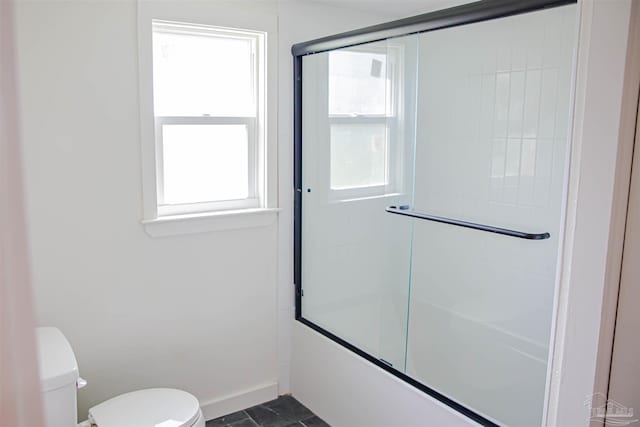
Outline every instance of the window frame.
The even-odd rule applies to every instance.
[[[247,15],[241,5],[198,2],[148,2],[138,1],[138,88],[139,92],[142,204],[141,224],[149,236],[158,237],[252,227],[267,226],[275,221],[278,213],[277,136],[277,57],[277,15],[270,7],[257,5],[255,14]],[[153,21],[169,23],[173,25],[202,29],[214,28],[218,31],[226,31],[228,35],[252,33],[262,36],[262,48],[256,57],[258,85],[256,104],[259,109],[256,115],[254,154],[255,199],[249,202],[232,201],[187,205],[182,205],[178,208],[159,209],[157,187],[158,181],[156,127],[153,92]],[[197,119],[207,121],[207,115]]]
[[[243,209],[251,209],[260,207],[260,198],[259,183],[257,178],[259,134],[260,116],[262,108],[259,93],[261,89],[260,78],[260,66],[261,58],[264,54],[264,34],[255,31],[234,29],[212,26],[207,26],[160,20],[152,20],[152,34],[187,35],[191,36],[246,40],[250,42],[252,59],[251,64],[251,74],[253,98],[253,116],[213,116],[204,112],[200,115],[163,116],[157,115],[154,108],[155,138],[156,150],[156,171],[157,217],[185,214]],[[236,124],[245,125],[247,130],[248,158],[248,197],[244,199],[196,201],[190,203],[170,204],[164,202],[164,174],[163,125],[227,125]]]

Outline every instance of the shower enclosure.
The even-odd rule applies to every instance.
[[[297,319],[478,422],[487,425],[531,426],[544,424],[555,297],[568,165],[568,139],[576,29],[576,5],[568,1],[534,1],[488,0],[296,45],[293,49],[296,81],[295,92],[295,270]]]

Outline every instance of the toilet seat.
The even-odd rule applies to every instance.
[[[89,409],[89,420],[99,427],[188,427],[205,426],[198,400],[192,395],[182,390],[163,388],[155,388],[136,391],[120,395],[101,403]]]

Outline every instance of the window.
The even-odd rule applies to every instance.
[[[330,165],[330,190],[332,198],[343,199],[389,193],[394,183],[392,167],[394,154],[391,149],[391,137],[395,112],[394,102],[393,59],[394,51],[386,46],[369,48],[359,47],[329,52],[328,69],[328,106]]]
[[[264,104],[265,76],[265,33],[259,32],[153,20],[152,26],[153,110],[154,121],[157,217],[265,207],[263,167],[261,160],[265,135],[265,108]]]
[[[255,14],[247,15],[243,6],[234,2],[161,2],[139,1],[137,5],[140,127],[143,229],[152,237],[157,237],[271,225],[277,218],[278,189],[277,168],[277,61],[269,61],[277,56],[277,12],[271,5],[255,5]]]
[[[158,216],[228,209],[260,207],[256,169],[259,133],[257,128],[259,121],[258,89],[260,85],[258,61],[265,37],[259,33],[161,22],[153,22],[153,83],[157,170],[157,194]]]

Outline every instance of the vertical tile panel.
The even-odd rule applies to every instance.
[[[536,138],[537,134],[538,122],[540,107],[541,77],[543,73],[539,70],[527,70],[524,104],[523,129],[522,137],[527,138]]]
[[[482,77],[480,101],[479,126],[479,135],[481,139],[486,140],[492,139],[494,134],[494,106],[496,102],[496,75],[492,73],[490,74],[483,74]]]
[[[520,171],[520,162],[521,142],[520,138],[509,138],[507,141],[507,146],[505,168],[505,179],[504,202],[510,205],[516,205]]]
[[[513,27],[512,21],[507,22],[502,22],[501,25],[508,26],[508,30],[503,31],[499,28],[492,28],[491,30],[495,31],[502,36],[497,38],[497,53],[496,70],[500,72],[507,71],[511,71],[511,34],[513,31]],[[509,37],[505,37],[503,36],[505,33],[509,34]]]
[[[510,44],[511,42],[511,70],[515,71],[518,70],[525,70],[527,63],[527,51],[522,46],[526,46],[529,33],[527,30],[530,25],[530,21],[526,15],[522,15],[513,18],[514,29],[511,33]]]
[[[509,117],[508,130],[508,137],[520,137],[522,134],[522,124],[524,107],[525,87],[525,71],[515,71],[511,73],[510,80],[511,80],[510,91]]]
[[[504,185],[505,164],[506,154],[506,139],[494,139],[493,144],[491,168],[490,187],[490,200],[494,202],[502,202],[502,197]]]
[[[525,47],[526,52],[526,65],[529,70],[542,67],[542,52],[544,40],[544,26],[540,25],[539,21],[536,22],[527,20],[523,29],[523,32],[527,33]]]
[[[555,125],[556,113],[557,90],[558,76],[558,70],[553,68],[543,70],[542,75],[542,86],[540,102],[540,113],[538,129],[538,137],[541,138],[549,139],[553,138]]]
[[[536,147],[537,143],[535,139],[523,139],[522,144],[520,174],[521,172],[519,187],[518,200],[518,204],[522,206],[532,206],[534,203],[534,185],[536,161]]]
[[[534,196],[534,202],[537,207],[544,207],[547,203],[549,198],[551,179],[553,156],[553,142],[549,139],[538,140],[536,154],[536,170]]]
[[[558,67],[562,60],[562,27],[563,29],[562,16],[559,14],[553,14],[546,17],[547,20],[544,31],[544,41],[542,50],[543,62],[546,66]]]
[[[510,73],[506,72],[496,73],[496,89],[495,98],[494,121],[494,137],[507,137],[507,132],[509,105],[510,77]]]

